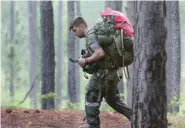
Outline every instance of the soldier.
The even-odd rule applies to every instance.
[[[109,61],[110,56],[109,55],[105,48],[100,45],[98,41],[97,36],[94,31],[94,29],[92,29],[88,30],[88,27],[85,21],[82,17],[77,17],[73,19],[73,20],[70,24],[69,28],[71,32],[73,32],[77,37],[86,39],[86,48],[89,52],[91,54],[89,57],[85,58],[80,58],[78,59],[78,63],[82,68],[88,65],[95,63],[97,64],[93,71],[91,78],[86,88],[85,101],[85,109],[88,126],[82,126],[79,128],[100,128],[100,120],[99,115],[100,113],[99,108],[101,104],[102,98],[104,98],[108,104],[109,105],[118,112],[124,115],[131,121],[132,111],[121,99],[118,91],[118,87],[117,86],[120,79],[117,73],[118,69],[119,68],[113,65],[112,65],[111,61]],[[113,66],[108,66],[111,65]]]

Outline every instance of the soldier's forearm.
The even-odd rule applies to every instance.
[[[96,50],[95,51],[92,56],[91,56],[87,58],[86,57],[86,62],[91,64],[92,63],[96,62],[103,58],[105,54],[102,48],[100,48]]]

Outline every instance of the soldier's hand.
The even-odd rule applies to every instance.
[[[80,57],[79,59],[78,57],[78,64],[82,67],[84,67],[86,65],[86,61],[85,58]]]

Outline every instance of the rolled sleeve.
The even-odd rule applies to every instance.
[[[89,35],[88,36],[87,41],[89,45],[93,51],[96,49],[101,48],[101,47],[98,42],[96,35],[94,33]]]

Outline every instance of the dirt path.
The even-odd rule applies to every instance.
[[[80,125],[84,123],[82,120],[84,116],[84,112],[82,111],[62,111],[56,110],[54,111],[30,109],[11,109],[10,111],[7,109],[1,108],[1,124],[2,128],[78,128]],[[130,122],[126,120],[121,119],[123,115],[117,114],[103,113],[103,111],[100,115],[101,121],[101,127],[104,128],[130,128]]]

